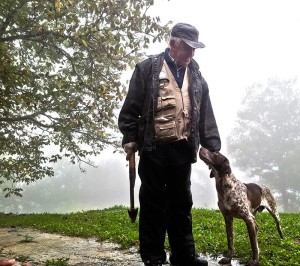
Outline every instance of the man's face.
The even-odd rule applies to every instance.
[[[180,66],[186,66],[190,63],[195,52],[195,48],[193,48],[186,44],[185,42],[181,41],[177,44],[175,43],[171,43],[171,55],[175,60],[177,65]]]

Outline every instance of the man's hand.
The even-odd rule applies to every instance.
[[[138,144],[135,142],[130,142],[124,145],[124,151],[125,151],[127,155],[126,156],[126,160],[128,161],[131,155],[136,152],[138,148]]]

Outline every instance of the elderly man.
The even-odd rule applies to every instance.
[[[140,201],[139,236],[141,257],[145,266],[158,266],[164,264],[166,260],[166,253],[164,248],[165,238],[167,233],[171,251],[170,258],[171,265],[186,266],[193,266],[208,265],[207,261],[201,258],[196,254],[192,228],[192,221],[191,210],[192,206],[191,183],[191,164],[196,162],[200,144],[211,151],[219,151],[221,147],[220,138],[209,95],[208,85],[200,73],[198,64],[193,58],[196,48],[205,48],[204,44],[198,41],[198,31],[194,26],[184,23],[177,23],[172,29],[168,48],[162,53],[151,57],[137,64],[131,79],[128,92],[123,106],[119,115],[119,128],[123,135],[123,146],[128,158],[138,150],[140,156],[138,172],[141,180],[141,184],[139,197]]]

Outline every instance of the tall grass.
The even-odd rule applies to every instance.
[[[0,227],[7,227],[13,226],[22,227],[30,227],[47,232],[64,234],[69,236],[90,237],[96,237],[100,240],[109,240],[118,243],[125,249],[135,245],[138,246],[138,219],[136,223],[131,223],[127,212],[127,208],[120,206],[116,206],[112,208],[101,210],[94,210],[83,212],[63,214],[51,214],[47,213],[41,214],[0,214]],[[259,227],[258,236],[260,251],[260,265],[300,265],[300,214],[290,214],[284,213],[280,214],[283,233],[285,238],[281,240],[277,232],[275,224],[272,217],[268,213],[265,212],[257,214],[257,223]],[[193,225],[196,248],[197,252],[215,257],[219,257],[227,250],[227,245],[224,220],[219,211],[204,209],[193,209]],[[234,237],[235,251],[235,255],[241,263],[250,260],[251,256],[251,248],[246,227],[243,221],[235,219],[234,223],[235,239]]]

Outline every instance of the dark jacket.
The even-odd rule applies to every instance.
[[[156,147],[154,125],[154,117],[156,110],[157,100],[159,93],[159,74],[161,71],[164,58],[164,53],[151,57],[137,64],[134,71],[129,85],[129,89],[118,119],[119,128],[123,135],[122,145],[131,142],[138,142],[139,154],[145,151],[153,151]],[[219,134],[213,111],[210,100],[208,87],[206,82],[199,71],[199,67],[195,60],[192,60],[188,67],[190,68],[189,94],[191,105],[191,114],[190,135],[188,141],[193,153],[193,157],[192,162],[196,162],[198,150],[200,145],[212,151],[218,151],[222,148]]]

